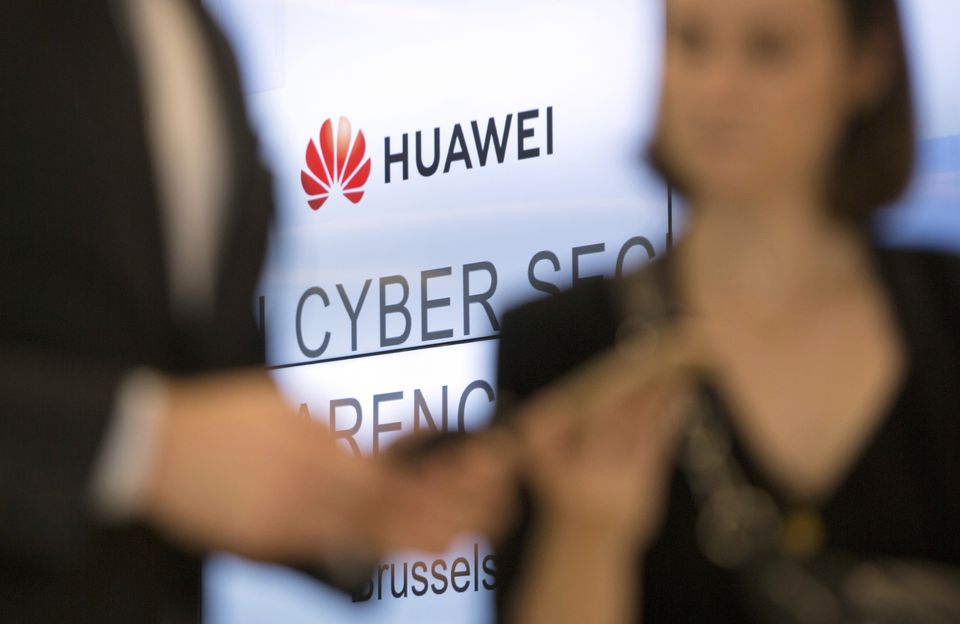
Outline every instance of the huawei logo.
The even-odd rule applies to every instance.
[[[327,200],[332,193],[339,192],[353,204],[357,204],[364,195],[363,187],[367,181],[371,170],[370,158],[364,159],[366,148],[363,132],[359,130],[353,139],[351,124],[347,118],[340,117],[337,130],[336,141],[334,141],[332,119],[327,119],[322,125],[319,136],[319,147],[312,138],[306,147],[306,160],[307,170],[301,170],[301,185],[309,197],[308,204],[313,210],[318,210]]]

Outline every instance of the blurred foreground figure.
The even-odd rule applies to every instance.
[[[689,202],[689,229],[673,252],[617,282],[592,283],[515,311],[504,318],[499,370],[501,417],[526,435],[526,520],[498,550],[498,610],[501,620],[526,624],[651,622],[960,622],[960,306],[960,260],[944,254],[879,249],[870,229],[873,212],[898,197],[910,179],[914,140],[911,98],[897,9],[894,0],[665,0],[667,35],[659,128],[651,153],[653,164]]]
[[[357,458],[340,450],[325,427],[296,416],[263,371],[262,342],[251,311],[272,209],[271,179],[257,158],[257,146],[247,122],[233,62],[225,41],[196,2],[188,0],[95,0],[91,2],[5,2],[0,9],[0,288],[0,620],[7,622],[196,622],[200,619],[201,555],[219,548],[252,558],[324,569],[327,577],[347,586],[365,581],[365,565],[394,548],[440,549],[464,528],[483,530],[498,508],[485,462],[455,452],[417,465],[416,472]]]

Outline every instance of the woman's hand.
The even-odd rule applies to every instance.
[[[509,620],[526,624],[613,623],[632,621],[640,608],[638,555],[649,545],[660,523],[674,448],[682,428],[687,382],[693,359],[675,340],[669,350],[661,349],[651,355],[629,348],[606,353],[528,403],[518,416],[525,448],[525,469],[538,506],[536,532],[519,590],[508,606]]]
[[[676,441],[681,430],[691,358],[677,341],[653,354],[640,354],[625,350],[611,351],[532,401],[519,418],[527,455],[526,466],[543,519],[543,530],[605,544],[634,553],[651,541],[659,524]]]

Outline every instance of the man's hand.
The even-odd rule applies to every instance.
[[[321,560],[352,543],[361,543],[366,537],[357,520],[363,516],[372,489],[379,487],[376,467],[341,450],[324,426],[296,415],[264,372],[226,374],[171,383],[156,461],[147,487],[143,512],[151,522],[176,539],[199,549],[224,549],[254,559],[282,561]]]
[[[444,550],[454,538],[466,533],[481,534],[496,541],[514,523],[516,511],[516,466],[511,440],[503,436],[489,434],[454,437],[448,434],[440,434],[441,446],[412,455],[404,450],[432,437],[434,433],[421,436],[414,435],[399,441],[379,460],[383,468],[385,488],[379,506],[380,511],[379,522],[371,529],[382,544],[381,552],[390,552],[407,548],[438,552]]]
[[[399,550],[443,551],[461,532],[496,532],[508,518],[507,472],[486,447],[468,442],[414,463],[358,458],[338,446],[329,431],[319,423],[299,416],[283,399],[266,373],[244,372],[170,383],[158,452],[145,493],[143,516],[175,540],[200,550],[226,550],[253,559],[295,563],[340,561],[354,552],[367,559]]]

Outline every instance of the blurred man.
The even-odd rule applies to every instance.
[[[229,47],[197,3],[190,0],[94,0],[90,2],[4,2],[0,8],[0,159],[0,286],[0,611],[3,621],[194,622],[200,618],[201,553],[221,548],[254,558],[293,563],[324,563],[335,577],[345,573],[336,563],[368,559],[396,547],[441,548],[454,532],[478,519],[469,505],[453,509],[440,503],[452,492],[483,506],[484,494],[439,475],[416,483],[338,450],[327,429],[295,415],[262,371],[262,340],[252,314],[252,301],[263,255],[272,202],[271,178],[258,160]]]

